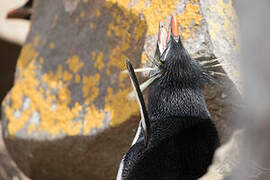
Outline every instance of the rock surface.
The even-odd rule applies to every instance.
[[[114,179],[122,156],[129,146],[139,120],[137,104],[133,101],[128,101],[126,97],[131,89],[127,75],[121,73],[125,68],[125,58],[128,57],[136,67],[146,63],[147,53],[152,57],[155,46],[159,20],[168,25],[170,13],[176,13],[179,21],[182,38],[187,49],[195,59],[202,60],[221,58],[225,61],[229,59],[233,62],[237,60],[229,56],[235,49],[228,46],[220,47],[221,39],[224,44],[231,44],[229,36],[223,33],[226,29],[215,32],[223,35],[213,35],[214,23],[224,23],[219,18],[211,21],[212,15],[205,6],[210,2],[205,0],[161,1],[97,0],[68,0],[58,1],[50,0],[44,1],[36,0],[31,30],[18,60],[15,85],[6,97],[2,105],[3,133],[8,150],[18,165],[26,175],[33,179],[67,179],[96,179],[103,180]],[[232,119],[223,113],[234,111],[234,107],[229,101],[238,95],[231,82],[227,79],[228,87],[208,86],[205,91],[208,107],[218,127],[221,138],[225,141],[232,130]],[[219,14],[225,22],[229,17],[234,16],[228,9],[232,8],[230,0],[221,0],[214,6],[221,7],[217,11],[226,11],[226,16]],[[225,47],[226,55],[222,53]]]
[[[11,158],[7,151],[5,147],[4,142],[2,138],[2,131],[0,128],[0,176],[0,180],[29,180],[18,168],[14,162]],[[1,121],[0,123],[0,127],[1,129],[2,128]]]

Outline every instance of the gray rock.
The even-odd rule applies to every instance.
[[[178,13],[177,17],[181,26],[181,33],[185,46],[194,58],[202,60],[225,57],[221,54],[225,48],[227,55],[232,50],[228,45],[220,48],[211,32],[211,12],[205,10],[206,2],[202,0],[166,1],[161,8],[154,2],[147,1],[147,3],[119,0],[117,4],[110,1],[90,0],[82,0],[75,3],[69,0],[57,1],[52,0],[42,1],[35,1],[35,7],[32,22],[32,28],[18,60],[15,85],[5,99],[2,105],[3,132],[7,148],[18,165],[26,175],[33,179],[67,179],[114,179],[122,156],[129,146],[139,120],[136,101],[128,101],[126,97],[131,90],[128,76],[120,72],[125,69],[125,60],[127,56],[136,67],[145,63],[146,53],[152,55],[155,48],[159,20],[168,25],[170,13]],[[206,88],[206,99],[211,113],[218,126],[225,141],[231,130],[227,122],[228,117],[224,114],[231,106],[228,101],[234,92],[233,88],[228,88],[229,96],[225,101],[221,96],[224,89],[217,86]],[[226,33],[221,37],[226,45]]]

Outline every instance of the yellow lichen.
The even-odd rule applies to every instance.
[[[67,65],[68,63],[69,68],[73,73],[77,73],[84,64],[84,63],[80,61],[78,56],[76,55],[71,58],[67,60]]]
[[[94,59],[95,59],[94,67],[98,69],[99,71],[104,67],[103,54],[101,51]]]
[[[55,47],[54,43],[50,43],[49,46],[49,47],[52,51]]]
[[[40,59],[40,64],[43,64],[44,62],[44,58],[42,56]]]
[[[120,124],[127,119],[130,118],[131,115],[136,113],[138,112],[138,108],[136,103],[134,102],[136,101],[130,102],[127,101],[127,96],[130,91],[130,89],[121,89],[116,93],[114,92],[112,88],[109,87],[107,90],[107,95],[105,101],[106,105],[105,106],[105,111],[107,112],[111,112],[111,120],[110,124],[113,126],[119,125]]]
[[[102,123],[105,117],[105,115],[104,111],[98,110],[94,105],[90,105],[92,106],[86,108],[85,121],[84,129],[83,134],[87,134],[92,131],[90,130],[93,128],[99,129],[102,125]]]
[[[217,4],[210,7],[211,11],[216,12],[216,14],[222,19],[218,22],[208,20],[210,25],[210,33],[211,37],[215,40],[218,38],[216,38],[219,34],[217,33],[224,33],[226,34],[222,34],[228,41],[229,44],[236,50],[237,50],[237,43],[235,42],[238,38],[236,31],[235,31],[236,15],[233,9],[232,2],[231,0],[225,3],[223,0],[217,0],[216,2]],[[219,31],[222,29],[223,29],[223,31]]]
[[[39,44],[40,38],[39,36],[35,36],[34,39],[34,45],[35,47]]]
[[[23,127],[33,113],[34,111],[33,103],[30,104],[28,109],[23,112],[19,117],[15,117],[14,113],[17,111],[23,111],[18,109],[22,107],[22,101],[24,96],[31,97],[32,93],[36,91],[35,87],[36,88],[38,84],[38,80],[34,78],[30,77],[34,75],[34,68],[35,70],[34,62],[31,58],[30,60],[31,62],[27,65],[27,70],[22,71],[20,75],[20,81],[16,81],[16,86],[13,87],[10,93],[11,100],[12,102],[12,106],[9,106],[5,107],[5,110],[6,116],[9,120],[8,128],[9,132],[11,135],[15,135],[16,132]],[[28,78],[24,78],[28,76],[31,76]]]
[[[60,81],[63,75],[62,71],[62,67],[60,64],[57,69],[57,72],[55,74],[51,71],[50,71],[42,76],[42,80],[48,84],[50,88],[54,89],[56,86],[58,82],[62,82]]]
[[[70,82],[71,76],[67,71],[63,72],[61,64],[58,67],[56,73],[49,71],[48,73],[44,74],[41,82],[49,84],[49,88],[57,89],[57,96],[51,94],[50,89],[46,90],[41,87],[38,88],[39,81],[35,74],[36,69],[40,67],[35,65],[36,57],[36,53],[31,44],[27,44],[24,48],[20,57],[19,62],[23,60],[29,62],[23,66],[24,68],[19,75],[19,80],[12,89],[9,95],[12,102],[12,106],[6,106],[4,112],[9,121],[8,126],[9,133],[13,136],[23,127],[35,111],[39,112],[41,121],[39,126],[35,128],[31,125],[28,128],[28,132],[31,133],[34,131],[46,131],[53,137],[57,135],[61,132],[71,135],[78,134],[82,126],[81,122],[73,122],[72,119],[76,117],[83,107],[77,103],[70,109],[69,105],[71,101],[71,94],[68,88]],[[22,97],[27,97],[31,99],[31,102],[27,110],[19,110],[22,106]],[[14,115],[16,111],[21,111],[21,113],[18,117]],[[55,102],[55,108],[52,107]]]
[[[39,112],[40,116],[40,123],[37,127],[31,124],[27,128],[29,134],[35,131],[40,132],[47,132],[53,137],[61,133],[65,133],[69,135],[75,135],[79,134],[85,125],[81,121],[75,122],[72,120],[77,117],[82,110],[82,105],[76,102],[74,106],[70,108],[71,98],[71,93],[68,87],[71,82],[72,74],[68,73],[68,71],[64,71],[61,65],[58,66],[56,72],[50,71],[44,74],[41,81],[39,81],[35,73],[40,66],[36,65],[37,58],[36,57],[38,53],[36,52],[31,44],[26,44],[23,50],[18,62],[24,70],[19,73],[19,79],[9,94],[12,105],[5,107],[4,112],[9,121],[8,126],[8,130],[11,136],[15,136],[18,131],[22,129],[32,116],[34,112]],[[25,110],[22,109],[22,102],[24,97],[28,97],[31,101],[29,107]],[[95,126],[100,127],[96,120],[91,121],[87,121],[91,128]],[[44,89],[43,87],[39,87],[39,83],[44,84],[48,84],[49,89]],[[97,117],[101,117],[96,114],[92,107],[92,111],[94,115],[93,118]],[[18,115],[15,115],[17,111],[22,112]],[[29,63],[23,63],[20,61],[25,61]],[[99,77],[95,77],[95,79],[99,79]],[[92,86],[88,84],[88,88]],[[43,61],[41,57],[39,60]]]
[[[157,33],[158,29],[158,24],[160,21],[164,21],[166,17],[174,12],[175,8],[178,3],[178,1],[172,0],[152,0],[148,6],[145,0],[137,1],[130,7],[130,0],[107,0],[113,3],[117,3],[120,7],[129,8],[131,8],[135,14],[136,12],[138,16],[141,12],[143,14],[146,21],[148,25],[147,35],[152,35]]]
[[[110,113],[112,126],[118,125],[127,119],[132,115],[138,112],[138,108],[135,101],[129,102],[126,98],[131,89],[127,87],[125,83],[128,77],[118,72],[125,69],[125,58],[134,47],[132,47],[133,41],[136,42],[142,38],[144,34],[151,35],[157,33],[159,21],[163,21],[170,14],[174,12],[175,8],[179,1],[169,0],[153,0],[147,5],[146,1],[135,1],[132,5],[129,0],[117,0],[119,6],[132,9],[129,11],[122,11],[116,8],[112,11],[113,20],[109,23],[107,35],[118,40],[112,49],[106,55],[101,52],[97,52],[93,61],[94,66],[99,70],[106,68],[107,75],[116,75],[116,86],[122,87],[118,90],[107,86],[107,95],[105,98],[105,110],[100,110],[92,104],[99,95],[100,75],[98,74],[88,76],[78,73],[84,64],[76,55],[67,60],[68,69],[64,69],[65,65],[59,65],[56,70],[51,70],[43,73],[42,80],[38,80],[35,74],[38,67],[39,63],[34,63],[39,54],[33,48],[39,44],[37,39],[33,45],[26,45],[22,51],[23,61],[18,62],[19,69],[24,71],[19,73],[19,77],[15,85],[10,94],[12,105],[4,110],[10,121],[8,127],[11,135],[13,135],[24,126],[34,112],[37,111],[40,113],[40,125],[35,128],[31,127],[28,131],[45,131],[54,136],[64,132],[70,135],[76,135],[83,131],[84,134],[88,134],[93,128],[97,129],[101,127],[106,113]],[[185,34],[190,35],[190,28],[195,24],[199,24],[201,20],[201,16],[197,0],[192,0],[186,4],[186,9],[182,14],[178,14],[180,24],[185,31]],[[72,105],[72,93],[69,88],[74,76],[76,84],[82,80],[82,93],[85,100],[82,104],[76,103]],[[14,113],[23,106],[21,102],[23,97],[29,97],[31,101],[30,107],[22,112],[20,117],[15,117]],[[73,121],[86,106],[85,123]],[[148,26],[140,19],[133,15],[134,12],[138,17],[142,12]],[[97,17],[102,14],[99,8],[96,12]],[[94,23],[89,24],[90,29],[94,29]],[[109,60],[105,67],[104,61],[105,57]],[[39,84],[47,84],[46,88],[40,87]],[[45,60],[38,59],[41,65]],[[107,0],[110,2],[117,2],[114,0]],[[146,59],[145,55],[142,55],[142,59]],[[75,22],[79,22],[78,16]],[[130,13],[132,11],[131,15],[122,13]]]
[[[90,29],[93,29],[94,28],[94,24],[92,23],[89,24]]]
[[[99,94],[99,90],[98,86],[99,84],[100,76],[99,74],[95,74],[97,75],[86,77],[88,76],[84,76],[83,79],[83,89],[82,87],[83,92],[83,96],[85,99],[85,104],[88,104],[93,102],[98,95]]]
[[[141,56],[141,60],[142,64],[145,64],[147,61],[147,57],[144,51]]]
[[[31,134],[35,129],[35,125],[34,124],[30,124],[28,127],[28,134]]]
[[[85,16],[85,12],[83,11],[81,11],[80,16],[82,18],[86,17]]]
[[[211,37],[215,40],[217,39],[215,32],[211,29],[209,29],[209,33]]]
[[[139,1],[135,1],[135,3],[130,4],[130,0],[108,0],[119,5],[125,8],[131,8],[133,11],[139,15],[141,13],[143,14],[148,26],[147,33],[147,35],[152,35],[157,33],[158,31],[158,24],[160,21],[164,21],[166,17],[173,13],[175,9],[179,2],[174,0],[152,0],[147,6],[147,3],[143,0]],[[177,14],[177,18],[180,23],[182,28],[186,31],[194,24],[200,24],[202,17],[199,7],[199,2],[196,0],[192,0],[188,2],[187,1],[186,6],[184,12],[181,14]],[[190,33],[186,32],[184,38],[188,38],[190,37]],[[109,30],[106,34],[110,37],[111,33]],[[136,34],[136,35],[141,36],[141,34],[137,33]],[[115,17],[116,21],[119,20],[119,16],[117,20]]]
[[[73,75],[67,71],[64,71],[63,76],[63,80],[66,81],[70,81],[72,79]]]
[[[75,82],[78,83],[79,83],[81,78],[80,79],[80,75],[76,74],[75,78]]]
[[[101,14],[100,10],[98,9],[97,8],[96,15],[98,18]]]
[[[220,25],[217,24],[212,21],[209,21],[209,25],[214,29],[214,31],[218,33],[220,30]]]
[[[23,70],[29,62],[33,59],[37,58],[39,54],[36,52],[31,44],[29,44],[25,45],[22,49],[22,51],[19,57],[18,61],[17,66],[19,69],[19,70]]]
[[[186,5],[185,10],[182,14],[178,14],[177,17],[177,19],[179,23],[183,29],[184,31],[183,35],[184,39],[186,39],[190,38],[191,34],[190,36],[191,32],[190,29],[193,24],[198,25],[200,24],[202,19],[202,15],[200,12],[199,6],[198,2],[194,1],[188,1]]]
[[[58,15],[57,14],[54,18],[53,23],[52,21],[51,28],[54,29],[56,27],[58,19]]]
[[[107,68],[108,66],[106,73],[107,71],[107,75],[111,74],[110,73],[110,69],[108,69],[112,67],[119,68],[120,70],[124,70],[125,65],[124,62],[126,61],[124,61],[126,57],[125,56],[122,52],[122,49],[118,46],[117,46],[111,51],[113,52],[109,55],[110,59],[110,60],[107,64]]]

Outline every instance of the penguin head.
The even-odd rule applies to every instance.
[[[178,25],[175,16],[172,16],[169,28],[167,29],[160,25],[159,29],[157,46],[154,59],[154,63],[157,69],[157,70],[151,72],[150,76],[157,76],[162,82],[169,81],[173,81],[181,83],[188,84],[194,86],[202,86],[204,82],[208,82],[211,79],[207,72],[203,69],[199,62],[193,59],[189,54],[182,44],[178,29]]]
[[[28,0],[24,5],[20,7],[15,9],[8,12],[7,17],[9,19],[17,19],[17,18],[21,19],[30,20],[32,14],[32,10],[33,0]]]

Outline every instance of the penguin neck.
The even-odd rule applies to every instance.
[[[150,119],[164,119],[172,117],[186,118],[185,117],[204,119],[210,119],[210,115],[207,109],[203,94],[201,87],[192,87],[188,84],[176,83],[174,82],[165,84],[159,81],[154,81],[151,85],[149,89],[148,110]]]

